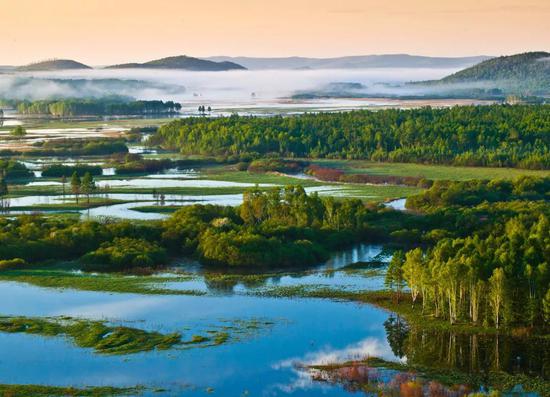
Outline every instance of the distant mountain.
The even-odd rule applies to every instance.
[[[446,83],[456,83],[495,80],[550,80],[550,53],[546,52],[530,52],[509,56],[504,56],[487,60],[476,65],[448,76],[439,81]]]
[[[404,54],[389,54],[385,55],[352,56],[329,58],[316,58],[296,57],[274,58],[242,57],[235,57],[219,56],[207,58],[208,60],[218,62],[234,62],[247,68],[259,70],[264,69],[346,69],[373,68],[463,68],[468,67],[491,58],[490,56],[455,57],[435,57],[419,56]]]
[[[455,73],[439,80],[413,83],[417,85],[448,87],[451,90],[476,90],[477,92],[502,95],[545,96],[550,96],[550,52],[529,52],[508,56],[503,56],[484,61],[478,64]]]
[[[218,71],[239,70],[243,70],[247,68],[233,62],[227,61],[218,62],[191,57],[183,55],[184,56],[177,56],[164,58],[143,63],[131,63],[109,66],[106,68],[113,69],[144,68],[147,69],[176,69],[194,71]]]
[[[63,70],[86,69],[91,69],[91,67],[81,63],[73,60],[61,59],[52,59],[54,60],[49,60],[30,64],[22,66],[16,68],[17,71],[54,71]]]

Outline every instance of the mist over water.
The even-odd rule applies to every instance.
[[[272,70],[209,72],[193,72],[189,71],[133,69],[117,70],[102,69],[8,74],[0,74],[0,98],[21,99],[43,99],[65,97],[99,97],[113,95],[123,95],[137,99],[148,100],[158,99],[185,102],[209,103],[214,105],[233,104],[251,105],[268,102],[274,102],[291,97],[294,93],[322,90],[332,83],[361,83],[360,94],[414,95],[416,91],[421,91],[419,87],[402,87],[406,82],[438,79],[457,71],[456,69],[382,68],[377,69],[299,70]]]

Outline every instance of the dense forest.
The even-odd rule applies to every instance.
[[[550,322],[550,205],[548,201],[550,178],[523,176],[513,180],[471,181],[457,182],[437,181],[426,191],[407,200],[408,212],[395,211],[376,204],[367,205],[356,199],[339,200],[306,193],[300,185],[263,191],[254,188],[244,193],[242,206],[236,207],[194,205],[181,208],[164,221],[143,223],[124,221],[80,221],[72,218],[28,216],[0,219],[0,269],[22,268],[28,263],[56,259],[80,259],[85,270],[114,271],[129,271],[165,265],[171,256],[192,256],[206,265],[221,267],[273,268],[311,265],[326,260],[331,252],[357,242],[385,242],[398,249],[387,271],[386,284],[400,296],[407,285],[414,304],[421,305],[425,313],[456,323],[469,323],[494,326],[539,326]]]
[[[117,154],[128,153],[128,148],[124,139],[110,138],[93,138],[91,139],[69,139],[47,140],[34,143],[31,151],[25,153],[26,155],[35,156],[59,156],[57,155],[72,156],[101,155]]]
[[[166,253],[191,255],[208,264],[232,266],[283,266],[312,264],[327,258],[330,251],[382,232],[367,227],[367,218],[376,214],[378,210],[366,208],[360,200],[347,200],[339,201],[306,194],[302,187],[289,187],[266,192],[251,190],[244,195],[244,204],[238,208],[207,205],[184,206],[165,221],[140,225],[128,222],[117,222],[81,221],[53,217],[23,216],[11,219],[6,218],[0,219],[0,267],[10,267],[15,259],[17,265],[49,259],[69,259],[82,257],[89,269],[119,271],[141,266],[162,265],[166,259]]]
[[[84,164],[85,163],[78,163],[73,166],[61,164],[53,164],[45,166],[42,171],[42,177],[68,177],[72,175],[76,172],[79,176],[83,176],[87,173],[93,176],[97,176],[102,175],[102,169],[100,166]]]
[[[550,179],[523,177],[512,181],[437,182],[426,192],[408,199],[407,208],[426,211],[436,217],[444,218],[451,214],[460,214],[449,218],[461,222],[454,225],[458,233],[440,233],[435,245],[419,247],[394,257],[389,275],[389,285],[398,286],[404,281],[410,289],[413,301],[421,302],[424,312],[448,319],[451,323],[464,322],[496,326],[521,324],[531,326],[550,321],[550,206],[547,201],[550,188]]]
[[[177,113],[181,108],[181,104],[170,101],[165,102],[160,100],[140,101],[129,101],[116,98],[102,98],[100,99],[65,99],[49,100],[27,101],[17,101],[13,103],[19,113],[27,115],[49,115],[58,117],[108,115],[153,115]]]
[[[177,149],[186,154],[221,155],[273,155],[293,157],[363,159],[378,161],[427,163],[472,166],[516,167],[534,169],[550,169],[550,105],[522,106],[493,105],[489,106],[466,106],[443,109],[426,108],[407,110],[356,111],[343,113],[307,114],[297,116],[261,118],[236,116],[217,118],[191,118],[176,120],[161,127],[150,141],[170,149]]]
[[[14,160],[0,159],[0,178],[7,180],[11,180],[25,178],[31,178],[34,176],[32,172],[27,169],[25,165],[21,163]]]

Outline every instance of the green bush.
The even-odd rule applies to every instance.
[[[103,243],[98,249],[87,254],[82,257],[82,261],[85,265],[83,269],[88,270],[106,271],[108,272],[129,270],[133,268],[153,267],[163,265],[167,262],[167,255],[165,249],[157,245],[146,240],[137,238],[121,237],[108,242]]]
[[[15,259],[4,260],[0,260],[0,270],[6,270],[19,268],[24,267],[27,263],[26,261],[20,258],[13,258]]]

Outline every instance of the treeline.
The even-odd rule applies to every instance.
[[[63,139],[39,142],[33,145],[33,150],[24,153],[27,155],[36,156],[75,156],[98,155],[108,155],[118,153],[128,153],[128,148],[124,139],[100,138],[92,139]]]
[[[147,101],[128,101],[117,99],[101,98],[99,99],[66,99],[50,100],[28,101],[21,101],[14,104],[18,113],[28,115],[50,115],[56,117],[84,116],[107,115],[153,115],[177,113],[181,108],[181,104],[170,101],[151,100]]]
[[[409,286],[413,301],[422,304],[424,313],[448,320],[452,323],[466,322],[480,325],[505,326],[525,325],[532,326],[550,323],[550,206],[547,201],[548,197],[550,178],[524,177],[511,181],[436,182],[430,190],[407,200],[407,207],[428,210],[436,217],[444,217],[451,213],[458,214],[462,219],[455,217],[455,227],[459,232],[454,234],[440,233],[435,247],[417,248],[395,256],[388,274],[390,287],[400,290],[404,281]],[[451,230],[452,225],[448,225],[447,230]]]
[[[177,167],[177,162],[167,159],[144,159],[141,155],[128,153],[123,156],[119,155],[113,156],[110,161],[110,165],[114,167],[116,175],[125,174],[157,173],[172,168]]]
[[[490,203],[517,200],[546,200],[550,199],[550,178],[537,177],[533,176],[523,176],[510,180],[506,179],[486,180],[454,181],[445,181],[439,180],[434,182],[430,189],[418,195],[412,196],[407,199],[406,205],[407,209],[426,211],[444,207],[457,206],[475,206],[484,202]]]
[[[206,157],[191,159],[174,160],[168,159],[144,159],[142,155],[131,153],[119,153],[112,155],[109,161],[109,165],[115,168],[116,174],[127,174],[156,173],[171,169],[181,169],[217,165],[235,164],[238,168],[241,164],[245,164],[245,171],[251,163],[247,162],[239,162],[239,158],[228,157],[210,158]]]
[[[90,165],[84,164],[77,164],[73,166],[66,165],[60,164],[53,164],[45,167],[42,172],[42,177],[69,177],[76,172],[78,176],[83,176],[87,173],[93,176],[97,176],[102,175],[102,170],[101,166]]]
[[[97,138],[93,139],[64,139],[39,142],[33,143],[33,149],[21,151],[9,149],[4,149],[0,150],[0,156],[26,156],[30,157],[45,156],[62,156],[60,157],[73,156],[104,155],[108,155],[128,152],[128,148],[125,140],[109,138]]]
[[[50,259],[67,259],[82,258],[86,270],[119,271],[165,264],[168,255],[190,255],[212,265],[257,267],[304,266],[326,259],[330,251],[367,238],[376,238],[381,232],[377,229],[368,227],[368,218],[377,214],[378,210],[366,208],[360,200],[335,200],[306,194],[302,187],[291,186],[267,192],[253,190],[245,194],[243,205],[237,208],[206,205],[195,205],[182,208],[165,221],[146,223],[82,221],[65,218],[30,216],[0,219],[0,260],[4,267],[23,266],[28,262],[35,262]]]
[[[255,156],[270,154],[286,157],[365,159],[376,161],[446,164],[470,166],[516,167],[534,169],[550,169],[550,105],[519,106],[493,105],[489,106],[465,106],[442,109],[426,108],[406,110],[355,111],[343,113],[306,114],[297,116],[260,118],[235,116],[218,118],[189,118],[172,121],[160,128],[150,141],[169,149],[176,149],[186,154],[221,155],[236,155],[249,154]]]
[[[9,180],[31,178],[35,175],[23,164],[14,160],[6,160],[0,159],[0,179]]]
[[[422,177],[408,176],[382,175],[360,174],[347,174],[343,171],[337,168],[325,167],[313,164],[304,169],[306,173],[313,176],[318,179],[324,181],[363,184],[386,184],[412,186],[425,187],[430,187],[433,182]]]

